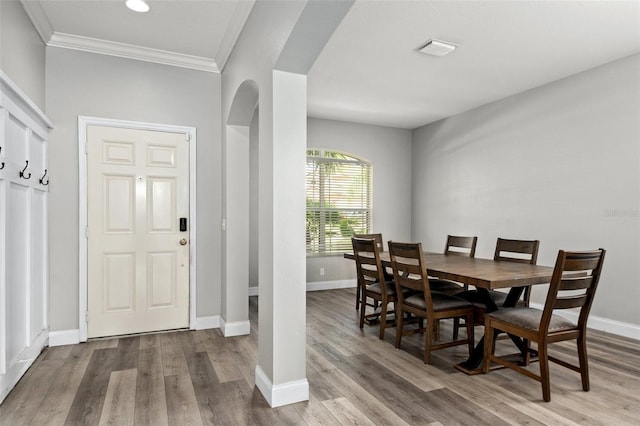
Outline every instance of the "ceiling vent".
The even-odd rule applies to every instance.
[[[434,39],[430,39],[424,46],[419,49],[419,52],[435,56],[444,56],[451,52],[455,50],[458,46],[452,43],[447,42],[440,40]]]

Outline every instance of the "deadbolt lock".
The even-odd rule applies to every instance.
[[[188,242],[186,238],[184,238],[180,240],[180,245],[184,245],[183,246],[187,244],[187,242]]]

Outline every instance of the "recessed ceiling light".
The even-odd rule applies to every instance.
[[[144,1],[146,0],[126,0],[126,6],[130,9],[137,12],[147,12],[150,10],[150,6]]]
[[[452,43],[439,40],[435,39],[431,39],[417,51],[435,56],[443,56],[455,50],[458,46]]]

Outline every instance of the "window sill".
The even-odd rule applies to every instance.
[[[344,257],[344,253],[351,253],[349,252],[341,252],[339,253],[307,253],[306,256],[308,258],[312,258],[331,257],[340,257],[340,258]]]

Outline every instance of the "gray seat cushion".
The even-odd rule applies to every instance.
[[[507,298],[508,293],[499,291],[489,291],[490,296],[492,301],[498,306],[502,306],[506,300]]]
[[[475,306],[479,308],[486,308],[485,302],[484,304],[481,299],[480,294],[477,290],[469,290],[463,292],[457,293],[456,296],[464,299],[470,302]],[[489,296],[496,306],[500,307],[503,306],[507,298],[508,293],[500,291],[489,290]]]
[[[442,293],[431,292],[434,311],[448,310],[469,307],[473,306],[470,303],[462,299]],[[423,294],[419,293],[408,297],[404,301],[406,304],[419,309],[426,310],[426,302]]]
[[[386,281],[385,285],[388,297],[389,296],[393,296],[396,294],[396,290],[394,281]],[[378,283],[370,285],[366,286],[366,291],[369,292],[375,293],[381,295],[382,293],[381,285]]]
[[[462,291],[463,291],[464,287],[460,284],[456,282],[448,280],[444,280],[435,278],[429,278],[429,284],[431,291],[437,291],[446,294],[453,295]]]
[[[487,317],[490,317],[511,323],[529,330],[538,330],[543,311],[534,308],[520,307],[514,308],[503,308],[491,313],[486,314]],[[558,315],[552,315],[548,331],[558,331],[575,328],[576,324]]]

